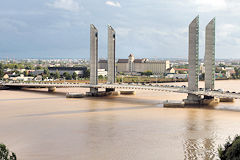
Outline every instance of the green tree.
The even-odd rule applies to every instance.
[[[101,75],[98,76],[99,79],[103,79],[104,77]]]
[[[49,68],[44,68],[44,74],[46,77],[50,77],[50,73],[48,69]]]
[[[37,70],[44,69],[40,66],[36,66],[35,70],[36,69]]]
[[[220,63],[219,66],[220,67],[226,67],[226,65]]]
[[[72,76],[73,79],[76,80],[78,76],[76,72],[74,72]]]
[[[20,73],[17,69],[15,72],[16,75],[20,75]]]
[[[205,78],[205,73],[203,73],[199,75],[199,80],[204,80]]]
[[[141,74],[148,76],[153,75],[152,71],[148,71],[150,70],[144,72]]]
[[[17,64],[15,64],[14,67],[14,69],[18,69],[19,68]]]
[[[83,77],[85,78],[89,78],[90,76],[90,69],[88,69],[84,72]]]
[[[185,71],[180,70],[179,72],[178,70],[179,74],[185,74]]]
[[[64,76],[66,80],[71,80],[72,78],[72,77],[68,72],[64,72],[63,74],[63,78]]]
[[[225,143],[223,147],[221,145],[218,149],[219,157],[221,160],[239,160],[240,158],[240,136],[236,135],[233,141],[232,142],[230,138],[229,138],[226,143]]]
[[[23,76],[28,76],[28,72],[26,71],[25,70],[23,74],[25,75]]]
[[[2,79],[4,75],[4,67],[2,63],[0,63],[0,79]]]
[[[221,72],[222,74],[226,74],[226,70],[222,70]]]
[[[174,66],[174,68],[181,68],[188,69],[188,64],[186,64],[182,65]]]
[[[54,76],[55,79],[59,79],[60,78],[60,74],[58,70],[56,70],[56,72]]]
[[[29,64],[30,65],[26,65],[25,68],[25,69],[29,70],[33,70],[34,69],[33,65]]]
[[[3,144],[0,144],[0,160],[17,160],[16,154],[12,152],[9,151],[7,147]]]
[[[31,71],[28,75],[28,76],[33,77],[34,77],[33,73]]]

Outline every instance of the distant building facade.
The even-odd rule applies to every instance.
[[[140,59],[135,59],[133,54],[130,54],[128,58],[129,59],[119,59],[117,62],[117,72],[120,73],[120,72],[127,73],[135,73],[148,71],[152,71],[154,75],[155,74],[161,74],[166,73],[167,69],[170,68],[170,63],[169,61],[161,60],[150,60],[146,58]]]
[[[101,60],[99,60],[98,63],[98,69],[106,69],[104,70],[108,71],[108,61],[103,59]]]

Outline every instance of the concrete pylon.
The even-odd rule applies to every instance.
[[[199,73],[199,16],[198,16],[190,23],[189,28],[189,46],[188,61],[189,65],[188,82],[188,90],[191,91],[198,91]],[[188,96],[186,100],[185,101],[186,104],[199,104],[200,98],[199,96],[192,94],[188,94]]]
[[[206,27],[205,36],[205,55],[204,59],[205,63],[205,89],[214,89],[215,75],[215,18],[213,18],[208,24]]]
[[[97,85],[98,83],[98,31],[96,27],[92,24],[90,26],[90,84],[93,85]],[[98,89],[96,88],[90,88],[90,92],[93,93],[97,93],[98,91]]]
[[[191,23],[189,26],[189,53],[188,57],[189,69],[188,90],[191,91],[198,91],[199,72],[199,16],[197,16]]]
[[[114,84],[116,80],[115,77],[116,73],[115,58],[115,46],[116,34],[114,30],[111,26],[108,26],[108,80],[107,80],[109,84]]]

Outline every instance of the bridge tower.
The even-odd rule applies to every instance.
[[[204,59],[205,63],[205,89],[214,89],[215,75],[215,18],[213,18],[208,24],[206,27],[205,36],[205,55]]]
[[[115,50],[116,44],[115,46],[116,38],[116,33],[114,29],[109,25],[108,28],[108,77],[107,82],[110,84],[114,84],[116,81],[116,73],[115,56]],[[113,88],[107,88],[106,90],[107,92],[116,90]]]
[[[96,27],[92,24],[90,26],[90,84],[93,85],[97,85],[98,83],[98,31]],[[90,93],[93,94],[97,94],[98,90],[99,89],[92,87],[94,88],[90,88]]]
[[[188,85],[188,89],[191,93],[192,92],[198,91],[199,73],[199,16],[198,16],[190,23],[189,28],[189,53],[188,58],[189,68]],[[198,96],[194,94],[190,94],[189,92],[187,99],[184,100],[186,104],[200,104],[201,97]]]
[[[108,83],[113,84],[115,83],[116,68],[115,63],[115,46],[116,34],[114,30],[111,26],[108,26]]]

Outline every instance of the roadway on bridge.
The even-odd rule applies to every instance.
[[[102,84],[94,85],[79,83],[53,83],[37,82],[25,83],[21,82],[23,83],[2,83],[2,86],[10,87],[33,88],[49,88],[53,87],[60,88],[107,88],[124,89],[143,90],[163,91],[166,92],[186,93],[190,93],[191,94],[209,96],[221,98],[231,98],[240,99],[240,94],[231,92],[227,93],[227,92],[212,90],[214,91],[204,91],[206,90],[198,91],[190,91],[185,87],[176,86],[162,85],[149,85],[121,84]]]

